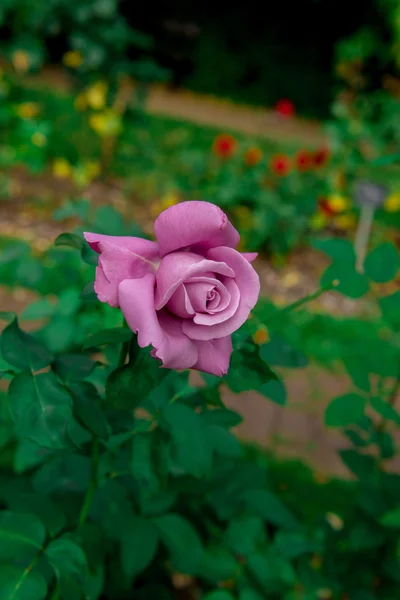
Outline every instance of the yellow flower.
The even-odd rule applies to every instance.
[[[398,191],[391,193],[386,199],[384,205],[385,210],[392,213],[395,212],[400,211],[400,191]]]
[[[66,52],[63,57],[63,61],[64,65],[72,69],[75,69],[80,67],[83,62],[83,58],[82,54],[78,51],[71,50],[71,51]]]
[[[339,215],[335,217],[334,216],[333,222],[336,227],[342,230],[350,230],[354,228],[356,224],[356,219],[355,215],[351,214],[345,214],[343,215]]]
[[[43,133],[40,132],[36,132],[32,135],[31,140],[34,145],[38,147],[43,147],[47,144],[47,139]]]
[[[53,165],[53,173],[56,177],[61,178],[70,178],[72,175],[72,167],[69,163],[68,161],[63,158],[58,158],[54,160]]]
[[[329,208],[332,212],[336,214],[344,212],[350,208],[350,200],[346,197],[339,194],[333,194],[327,198],[326,203]]]
[[[112,137],[119,134],[121,130],[122,126],[121,120],[120,116],[110,109],[107,109],[101,113],[95,114],[90,117],[89,122],[92,129],[101,137]]]
[[[309,222],[310,228],[314,231],[318,231],[324,228],[327,224],[327,219],[326,217],[323,213],[319,212],[315,212],[310,218]]]
[[[32,102],[27,102],[21,104],[17,106],[16,111],[18,115],[21,119],[31,119],[38,115],[40,111],[40,107],[39,104]]]
[[[261,326],[261,327],[257,329],[253,336],[253,340],[257,345],[261,345],[269,341],[269,335],[268,330],[265,326]]]
[[[100,110],[104,108],[106,104],[106,97],[108,89],[108,85],[103,81],[98,81],[86,89],[85,94],[86,100],[89,107],[95,110]]]
[[[23,73],[29,70],[30,64],[30,59],[29,55],[26,51],[22,50],[16,50],[12,56],[12,63],[14,67],[17,72]]]
[[[97,177],[98,177],[101,171],[101,167],[99,161],[88,161],[77,167],[73,172],[73,178],[76,184],[83,187],[87,185]]]
[[[161,199],[151,205],[151,214],[154,219],[162,212],[168,208],[174,205],[178,204],[180,199],[177,193],[173,192],[168,192],[170,193],[165,194]]]

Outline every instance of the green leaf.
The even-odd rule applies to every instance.
[[[81,251],[85,243],[82,237],[75,234],[69,233],[63,233],[58,236],[54,242],[55,246],[65,246],[80,250]]]
[[[139,517],[135,517],[126,523],[126,528],[124,536],[121,542],[121,555],[122,567],[129,580],[131,580],[147,568],[152,561],[156,553],[158,544],[158,528],[150,521]]]
[[[0,348],[2,357],[11,365],[20,369],[27,370],[38,370],[43,368],[50,364],[53,360],[52,354],[37,340],[31,335],[25,333],[19,328],[17,319],[14,319],[2,332],[0,340]]]
[[[273,379],[278,378],[260,356],[257,347],[253,344],[248,343],[242,348],[233,352],[229,371],[224,380],[228,386],[233,392],[238,393],[245,391],[252,390],[259,391],[261,387]]]
[[[383,526],[391,528],[396,528],[396,529],[400,528],[400,507],[392,510],[384,514],[379,520],[379,521]]]
[[[94,282],[92,281],[86,284],[82,291],[80,295],[80,299],[85,302],[88,303],[97,303],[98,301],[97,295],[94,290]]]
[[[28,320],[33,320],[47,318],[51,317],[56,311],[56,306],[45,299],[30,303],[23,311],[21,315],[23,319]]]
[[[124,537],[126,528],[126,524],[133,516],[133,503],[126,488],[117,481],[113,479],[109,479],[98,488],[94,495],[90,512],[92,519],[99,523],[102,527],[112,539],[120,539]]]
[[[282,406],[286,404],[287,398],[287,394],[286,389],[283,383],[279,380],[272,380],[261,387],[259,392],[274,402]]]
[[[60,378],[67,382],[74,381],[80,381],[88,377],[92,372],[96,364],[91,358],[83,354],[63,354],[58,356],[53,365],[54,370]]]
[[[354,249],[352,244],[348,239],[334,238],[328,238],[324,239],[316,239],[312,241],[313,246],[327,255],[334,261],[343,262],[349,265],[354,265],[356,258]]]
[[[207,425],[207,437],[212,448],[217,454],[230,458],[236,458],[243,455],[242,448],[237,438],[223,427],[218,425]]]
[[[354,450],[348,449],[343,450],[339,450],[339,454],[342,460],[348,469],[361,479],[365,479],[369,478],[376,468],[376,462],[374,457],[366,454],[362,454]]]
[[[206,421],[207,424],[221,426],[228,429],[238,426],[244,419],[236,412],[225,408],[218,408],[211,410],[206,410],[201,413],[202,418]]]
[[[333,399],[325,411],[325,424],[329,427],[345,427],[352,424],[356,424],[363,416],[365,411],[366,401],[362,396],[350,393]]]
[[[370,391],[370,382],[369,375],[370,375],[368,367],[363,359],[353,354],[352,355],[348,355],[343,358],[343,364],[353,383],[357,387],[363,391],[368,392]]]
[[[400,266],[400,260],[398,251],[392,243],[387,242],[376,247],[366,258],[364,266],[364,271],[366,275],[376,283],[384,283],[394,279]]]
[[[3,564],[1,568],[0,600],[43,600],[47,594],[47,585],[42,575],[36,571],[26,571],[22,568],[18,568],[14,566],[5,565]]]
[[[78,599],[82,597],[82,589],[87,573],[87,568],[86,557],[81,547],[74,541],[66,537],[62,537],[51,541],[44,552],[54,570],[56,575],[61,593],[61,597],[67,600]]]
[[[239,595],[239,600],[263,600],[265,599],[252,589],[250,588],[245,588],[247,589],[242,590]]]
[[[246,557],[255,551],[258,544],[261,542],[265,541],[266,537],[264,529],[264,525],[260,517],[253,515],[241,515],[232,519],[229,524],[224,537],[226,544],[238,555]]]
[[[206,474],[211,470],[212,462],[212,450],[208,442],[207,429],[204,422],[198,414],[193,410],[182,404],[169,404],[162,412],[162,420],[160,424],[168,431],[172,439],[173,445],[173,452],[174,458],[179,466],[186,472],[196,477],[200,477]]]
[[[182,573],[191,574],[195,574],[201,564],[204,550],[200,539],[196,531],[189,522],[178,514],[169,514],[156,518],[154,521],[159,530],[162,541],[169,551],[171,560],[175,568]]]
[[[371,397],[370,400],[371,407],[380,415],[386,420],[390,420],[396,422],[394,423],[400,424],[400,416],[399,414],[388,401],[383,400],[381,397],[377,396],[378,397]]]
[[[292,346],[283,338],[274,334],[271,338],[270,342],[262,345],[260,349],[260,355],[263,360],[272,366],[276,366],[294,368],[300,368],[306,366],[308,362],[306,357]]]
[[[61,530],[65,523],[65,517],[58,505],[50,498],[47,496],[30,492],[22,492],[17,495],[13,495],[9,503],[10,507],[12,511],[19,511],[24,512],[28,506],[30,512],[38,516],[51,536],[54,536]]]
[[[106,392],[106,401],[108,405],[120,410],[129,410],[134,408],[148,396],[162,381],[169,373],[169,370],[160,368],[160,362],[152,357],[148,348],[142,349],[136,348],[134,357],[128,364],[113,371],[110,375],[107,381]]]
[[[88,382],[71,383],[69,386],[73,399],[73,407],[74,413],[83,426],[95,435],[102,439],[107,440],[111,430],[104,413],[102,405],[102,401],[98,392],[94,385]]]
[[[246,492],[241,496],[245,504],[254,510],[265,520],[279,527],[287,529],[295,529],[299,526],[297,520],[295,517],[273,493],[267,490],[251,490]]]
[[[15,559],[21,560],[30,559],[36,555],[38,551],[42,550],[46,534],[45,527],[39,518],[33,514],[5,511],[0,511],[0,559],[6,560]]]
[[[382,313],[383,317],[389,324],[392,327],[396,330],[400,329],[400,290],[390,295],[380,299],[380,306]]]
[[[204,596],[204,600],[234,600],[234,596],[229,592],[225,590],[217,590],[209,593]]]
[[[278,552],[289,559],[293,559],[307,553],[318,552],[318,545],[314,542],[309,540],[303,532],[296,532],[278,531],[274,540],[274,544]]]
[[[10,412],[20,436],[27,438],[46,448],[57,449],[65,448],[71,445],[67,434],[70,421],[72,417],[72,399],[66,388],[59,383],[53,372],[47,372],[34,376],[29,373],[22,373],[16,376],[11,383],[9,389]]]
[[[234,579],[238,573],[239,569],[239,565],[237,561],[231,553],[225,549],[220,547],[213,547],[208,549],[204,552],[202,561],[198,572],[201,577],[211,582],[216,583],[229,580]]]
[[[128,329],[123,327],[117,328],[110,328],[101,330],[93,334],[84,342],[83,349],[94,348],[104,345],[113,344],[121,344],[130,340],[132,336],[132,332]]]
[[[358,298],[364,295],[369,289],[369,285],[368,278],[364,275],[357,272],[354,266],[350,264],[339,262],[334,262],[323,272],[320,282],[321,287],[329,287],[330,285],[334,285],[334,290],[350,298]]]
[[[132,450],[132,463],[131,461],[132,474],[143,490],[150,492],[153,492],[158,489],[158,479],[155,473],[152,452],[154,443],[156,439],[154,434],[146,433],[138,433],[133,437]]]

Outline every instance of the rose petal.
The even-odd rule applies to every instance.
[[[169,300],[167,304],[167,308],[174,314],[183,318],[193,318],[195,311],[192,304],[185,287],[184,284],[181,284],[174,293]]]
[[[108,242],[99,242],[98,246],[100,254],[96,271],[95,290],[100,301],[107,302],[113,307],[118,307],[118,287],[121,282],[126,279],[131,279],[140,278],[147,274],[155,272],[155,267],[153,263],[125,248],[120,247]]]
[[[192,368],[201,371],[215,375],[220,377],[228,373],[230,358],[232,351],[232,345],[231,336],[208,341],[202,341],[196,340],[196,344],[198,351],[198,359],[196,363]]]
[[[210,272],[216,273],[230,277],[234,277],[234,271],[224,263],[207,260],[198,255],[188,252],[176,252],[163,258],[156,274],[157,285],[155,305],[157,310],[161,309],[166,304],[180,284],[192,277],[197,276]]]
[[[155,261],[159,260],[159,251],[157,243],[146,239],[129,236],[111,236],[88,232],[84,232],[83,235],[91,248],[98,253],[100,253],[99,243],[110,243],[120,248],[124,248],[151,261]]]
[[[251,309],[254,307],[257,301],[260,289],[260,282],[257,273],[247,260],[237,251],[227,247],[221,247],[209,250],[207,254],[208,258],[223,262],[230,266],[235,273],[235,280],[240,293],[240,300],[238,308],[234,315],[229,319],[221,323],[209,326],[196,324],[195,322],[187,320],[183,322],[182,327],[185,334],[192,339],[201,340],[211,340],[217,338],[221,338],[231,334],[239,328],[247,319]]]
[[[190,301],[191,305],[194,309],[193,314],[196,312],[206,312],[207,295],[209,291],[214,289],[214,284],[209,281],[204,282],[192,283],[186,283],[182,284]],[[179,287],[177,291],[180,289]]]
[[[182,321],[164,312],[156,313],[154,306],[154,297],[155,275],[147,275],[142,278],[125,280],[119,285],[119,300],[122,311],[129,326],[138,336],[138,343],[141,348],[151,345],[156,349],[155,356],[161,360],[165,368],[184,369],[192,367],[198,361],[198,352],[195,343],[183,334],[181,325]]]
[[[240,300],[240,292],[236,283],[234,280],[226,280],[226,288],[231,297],[230,303],[224,310],[213,313],[205,314],[196,314],[193,319],[193,323],[200,325],[211,326],[228,320],[235,314],[238,308]]]
[[[251,263],[257,258],[258,254],[257,252],[252,252],[248,253],[241,253],[244,258],[249,262]]]
[[[161,257],[171,252],[188,247],[197,251],[205,251],[214,247],[221,246],[236,247],[240,239],[239,234],[219,207],[207,202],[199,201],[186,201],[168,208],[159,215],[154,224],[155,233],[159,244]]]
[[[217,311],[223,310],[229,305],[230,301],[230,295],[225,286],[221,281],[212,277],[197,277],[192,277],[186,280],[184,284],[186,289],[187,290],[193,306],[194,306],[193,302],[196,301],[191,298],[191,291],[190,291],[192,284],[197,283],[206,283],[213,287],[218,293],[220,297],[218,307],[214,308],[210,308],[211,305],[205,306],[204,310],[196,309],[195,308],[196,312],[206,312],[212,314]],[[207,301],[206,297],[204,301]]]

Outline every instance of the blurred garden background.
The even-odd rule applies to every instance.
[[[262,598],[368,600],[378,598],[393,600],[400,596],[398,529],[400,525],[399,393],[400,377],[400,0],[307,0],[303,2],[271,3],[261,9],[246,4],[173,2],[135,6],[125,0],[84,0],[73,6],[65,0],[0,0],[0,310],[19,313],[21,327],[43,341],[52,352],[76,352],[96,327],[116,328],[121,316],[108,307],[95,308],[82,290],[93,277],[95,260],[79,240],[82,231],[152,237],[154,220],[163,210],[185,199],[203,199],[222,207],[241,234],[241,250],[260,252],[255,265],[261,277],[262,298],[247,327],[256,354],[279,374],[280,380],[266,381],[258,362],[251,377],[241,377],[243,364],[236,363],[221,387],[217,406],[239,412],[239,421],[227,419],[249,452],[248,460],[257,469],[266,466],[276,494],[294,510],[302,503],[302,531],[312,531],[312,543],[285,531],[278,544],[286,565],[269,588],[264,566],[252,565],[259,584],[252,595],[220,583],[233,577],[205,575],[213,597],[202,595],[191,574],[173,579],[174,597],[140,590],[133,596],[120,590],[86,598],[195,598],[255,600]],[[3,351],[0,435],[3,507],[14,506],[4,489],[27,477],[45,461],[11,435],[6,393],[9,365]],[[234,551],[243,542],[236,530],[230,537]],[[36,598],[8,593],[0,590],[0,599]],[[193,508],[197,520],[206,518],[208,508]],[[287,565],[304,560],[294,577]],[[272,525],[279,528],[286,517],[282,512]],[[47,473],[41,476],[42,488],[50,487]],[[321,523],[330,529],[322,544]]]

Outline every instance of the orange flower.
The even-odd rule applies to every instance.
[[[326,166],[329,161],[330,157],[330,152],[328,148],[323,148],[323,147],[319,149],[314,153],[313,158],[314,167],[318,168],[322,168]]]
[[[255,166],[260,163],[263,157],[263,153],[261,149],[257,147],[250,147],[246,152],[244,157],[244,161],[246,165],[250,167]]]
[[[237,141],[232,135],[228,134],[219,134],[215,139],[213,143],[212,149],[214,154],[220,158],[224,159],[228,159],[232,157],[236,153],[237,149]]]
[[[295,156],[295,164],[298,171],[303,172],[308,170],[312,167],[313,163],[313,155],[307,149],[303,149],[298,151]]]
[[[295,105],[288,99],[284,98],[282,99],[281,99],[276,103],[275,108],[276,112],[282,117],[287,118],[293,117],[295,113]]]
[[[289,157],[285,154],[275,154],[271,159],[270,164],[270,168],[272,172],[276,175],[281,176],[287,176],[291,169],[291,162]]]

